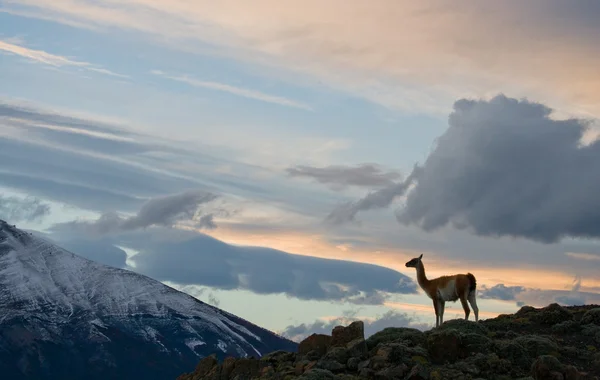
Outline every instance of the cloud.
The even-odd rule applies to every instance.
[[[220,306],[220,302],[218,298],[212,293],[209,293],[208,296],[208,303],[216,307],[218,307]]]
[[[489,288],[484,285],[481,286],[479,290],[478,297],[484,299],[493,299],[510,301],[515,300],[518,294],[524,292],[527,288],[520,286],[506,286],[503,284],[498,284]]]
[[[587,253],[579,252],[566,252],[565,255],[572,258],[580,260],[591,261],[600,261],[600,255],[596,254]]]
[[[239,96],[270,103],[307,110],[313,110],[310,106],[284,97],[271,95],[258,91],[217,82],[198,80],[185,75],[166,75],[161,71],[153,70],[153,74],[162,76],[169,79],[187,84],[196,87],[206,88],[225,92]]]
[[[461,229],[467,229],[481,236],[494,236],[521,237],[545,243],[558,242],[562,237],[600,238],[600,210],[596,194],[600,191],[600,180],[590,175],[600,170],[600,140],[585,145],[580,142],[590,123],[579,119],[556,120],[551,118],[552,110],[542,104],[499,95],[489,100],[457,100],[449,120],[449,127],[438,140],[435,149],[431,152],[422,166],[416,166],[405,182],[379,190],[358,201],[336,210],[329,216],[341,221],[352,220],[358,211],[379,207],[387,207],[395,197],[404,195],[412,179],[417,179],[414,188],[407,194],[405,206],[396,212],[398,222],[405,225],[416,225],[425,231],[432,231],[448,225]]]
[[[515,301],[517,306],[530,305],[538,307],[547,305],[551,303],[558,303],[567,306],[573,305],[592,304],[600,302],[600,294],[581,290],[582,284],[582,277],[576,276],[573,282],[570,290],[528,288],[521,286],[507,286],[503,284],[498,284],[491,287],[481,286],[478,292],[478,297],[482,299],[493,299],[505,301]]]
[[[286,171],[290,177],[303,177],[312,178],[320,183],[333,185],[335,189],[349,186],[372,187],[389,186],[394,184],[394,180],[399,178],[401,174],[394,172],[383,172],[378,166],[371,164],[364,164],[355,167],[343,166],[314,167],[301,165],[295,167],[287,168]]]
[[[63,248],[72,252],[78,255],[102,264],[118,268],[126,268],[127,266],[126,262],[127,258],[126,252],[122,249],[113,245],[111,241],[99,239],[97,240],[91,241],[79,238],[76,239],[62,240],[57,241],[57,244]]]
[[[390,294],[417,294],[416,284],[408,277],[394,270],[375,265],[298,255],[268,248],[230,245],[206,235],[199,233],[161,227],[151,227],[146,230],[138,230],[111,237],[113,244],[130,248],[139,252],[130,259],[135,262],[134,270],[161,281],[167,281],[181,285],[199,285],[228,290],[235,289],[245,289],[260,294],[283,294],[305,300],[313,300],[351,302],[359,304],[382,304]],[[57,232],[65,235],[78,232],[68,228],[60,228]]]
[[[377,209],[386,208],[393,202],[395,198],[404,194],[420,173],[420,168],[416,166],[413,171],[403,182],[395,183],[391,185],[370,193],[363,198],[357,201],[344,203],[338,206],[327,215],[326,221],[335,224],[341,224],[347,222],[354,221],[356,216],[359,212]]]
[[[44,51],[27,48],[23,46],[11,43],[6,40],[0,40],[0,51],[6,53],[20,56],[36,62],[56,67],[69,66],[80,67],[87,70],[121,78],[126,78],[129,76],[115,73],[109,70],[102,68],[94,67],[91,63],[73,60],[66,57],[53,54]]]
[[[580,2],[568,5],[558,0],[526,2],[516,1],[489,2],[484,4],[421,2],[406,0],[382,0],[376,5],[366,1],[292,1],[284,8],[276,0],[219,2],[177,0],[163,3],[149,0],[136,0],[122,4],[112,1],[73,1],[11,0],[4,5],[8,12],[28,12],[33,17],[49,18],[66,24],[146,33],[171,47],[205,53],[207,43],[213,52],[264,65],[264,71],[293,70],[292,80],[305,83],[307,74],[329,85],[389,106],[415,111],[446,110],[448,102],[460,96],[485,96],[488,92],[515,91],[520,95],[531,94],[597,111],[600,99],[597,90],[600,80],[597,68],[600,57],[594,37],[600,30],[597,20],[600,8],[596,2]]]
[[[366,318],[362,319],[356,317],[356,313],[351,312],[346,315],[334,319],[322,320],[318,320],[311,324],[307,324],[291,325],[285,328],[280,334],[289,339],[299,342],[313,333],[330,335],[333,328],[339,325],[346,326],[356,320],[362,320],[364,324],[365,339],[387,327],[404,327],[415,328],[421,330],[426,330],[432,326],[421,322],[414,317],[409,316],[407,313],[403,313],[390,310],[382,315],[371,319]]]
[[[125,218],[114,212],[103,213],[96,221],[84,221],[80,220],[57,224],[52,227],[54,232],[67,231],[81,231],[93,236],[124,232],[147,228],[153,226],[163,226],[170,227],[181,221],[193,221],[195,227],[209,229],[216,228],[212,214],[201,215],[199,207],[216,199],[217,195],[200,190],[189,190],[180,193],[152,198],[143,204],[140,210],[133,216]]]
[[[0,219],[16,223],[16,222],[27,221],[31,222],[42,219],[50,213],[50,207],[49,205],[34,197],[28,197],[22,198],[11,196],[5,196],[0,193]]]

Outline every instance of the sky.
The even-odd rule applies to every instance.
[[[77,254],[105,264],[141,273],[295,340],[356,319],[364,320],[368,335],[388,326],[430,327],[436,322],[432,304],[416,283],[416,272],[403,264],[421,253],[428,277],[470,272],[476,276],[481,319],[515,311],[524,305],[600,303],[600,141],[600,88],[599,3],[594,1],[463,2],[390,0],[341,2],[291,1],[78,0],[0,0],[0,218],[49,238]],[[445,320],[464,316],[459,302],[446,304]]]

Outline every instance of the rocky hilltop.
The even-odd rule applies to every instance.
[[[552,304],[544,308],[522,307],[517,313],[477,322],[459,319],[446,321],[443,325],[425,332],[410,328],[387,328],[364,340],[364,325],[360,320],[345,327],[341,326],[334,328],[331,335],[313,334],[299,344],[297,352],[276,351],[259,358],[226,358],[220,363],[214,355],[204,358],[197,366],[194,372],[179,376],[177,380],[278,379],[338,379],[342,380],[363,379],[429,379],[433,380],[452,379],[600,379],[600,306],[594,305],[568,307]]]

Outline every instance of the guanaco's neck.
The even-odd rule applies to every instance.
[[[417,278],[418,284],[422,287],[420,288],[426,289],[429,284],[429,280],[427,278],[425,273],[425,269],[423,264],[420,260],[416,268],[417,272]]]

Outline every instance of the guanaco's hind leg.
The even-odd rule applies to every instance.
[[[479,311],[476,300],[476,291],[472,291],[468,296],[468,301],[473,309],[476,323],[478,320],[478,313]]]
[[[460,298],[461,303],[464,310],[465,316],[465,320],[468,320],[470,314],[470,310],[467,302],[467,298],[466,295],[461,295]]]

